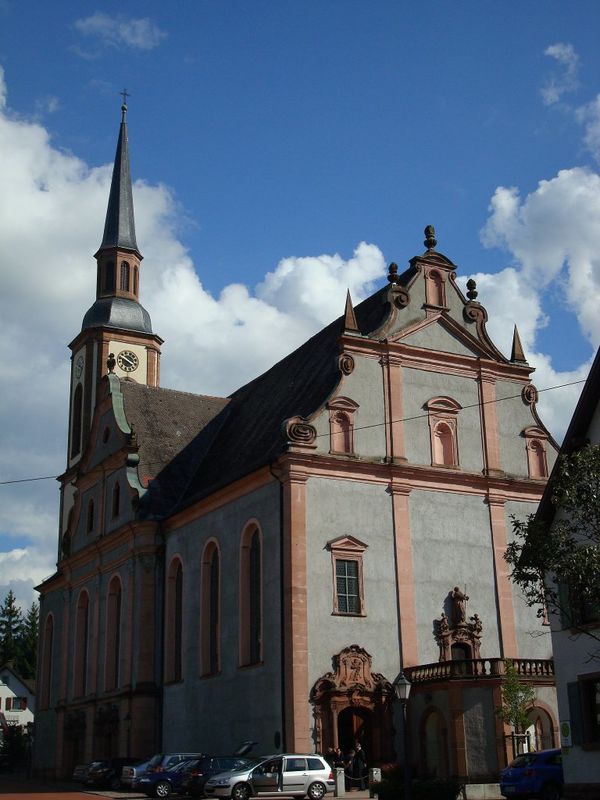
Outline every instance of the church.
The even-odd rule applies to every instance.
[[[447,777],[473,782],[494,780],[511,755],[510,729],[497,714],[507,658],[537,694],[530,715],[530,748],[557,744],[557,715],[549,630],[512,587],[503,555],[511,535],[510,517],[535,512],[558,448],[536,412],[537,394],[516,328],[510,359],[498,350],[486,331],[487,314],[470,279],[465,296],[456,281],[457,266],[438,250],[433,227],[425,228],[425,252],[409,259],[404,270],[390,263],[387,283],[355,307],[349,294],[339,317],[274,366],[227,397],[204,396],[160,387],[161,340],[140,300],[143,258],[136,239],[126,114],[123,109],[103,236],[97,253],[96,296],[72,342],[67,460],[60,482],[60,513],[56,572],[39,586],[41,602],[35,765],[37,773],[67,777],[75,764],[98,758],[175,751],[225,753],[252,739],[257,753],[346,751],[359,740],[372,766],[408,757],[413,775]],[[408,703],[402,707],[395,691],[403,680],[411,682]]]

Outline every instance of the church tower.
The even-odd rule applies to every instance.
[[[124,103],[121,108],[122,114],[102,242],[95,256],[97,263],[96,300],[84,316],[81,331],[69,346],[72,352],[69,428],[67,463],[69,469],[78,462],[84,451],[98,394],[99,382],[110,371],[120,377],[150,386],[159,386],[160,346],[163,340],[153,333],[150,316],[139,302],[141,256],[136,239],[126,117],[127,107]]]

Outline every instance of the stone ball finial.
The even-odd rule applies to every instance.
[[[477,298],[478,294],[476,290],[476,281],[472,278],[468,280],[466,285],[468,290],[467,292],[467,296],[469,300],[473,301]]]
[[[107,363],[107,366],[109,373],[113,373],[116,365],[116,361],[115,357],[113,353],[110,353],[106,363]]]
[[[427,225],[424,230],[425,238],[424,244],[428,250],[434,249],[437,244],[437,241],[435,237],[435,229],[433,225]]]
[[[398,267],[396,263],[392,262],[389,266],[388,279],[389,283],[394,284],[398,284]]]

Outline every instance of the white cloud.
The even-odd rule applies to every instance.
[[[99,11],[90,16],[77,20],[74,24],[75,28],[83,35],[97,39],[103,45],[109,47],[129,47],[140,50],[150,50],[158,47],[167,34],[148,18],[127,18],[122,15],[112,17]],[[84,55],[85,51],[79,49],[79,55]]]
[[[578,78],[579,58],[572,45],[567,43],[557,43],[546,48],[544,54],[555,59],[560,66],[560,71],[551,75],[545,85],[540,91],[545,105],[552,105],[558,103],[564,94],[574,92],[579,86]]]
[[[553,179],[540,181],[537,188],[522,201],[516,188],[499,187],[492,198],[489,219],[482,232],[482,241],[487,246],[502,246],[509,250],[518,262],[521,282],[538,295],[551,284],[560,286],[567,305],[576,316],[582,332],[595,349],[600,345],[600,319],[598,312],[600,301],[600,175],[584,167],[560,171]]]

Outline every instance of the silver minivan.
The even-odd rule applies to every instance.
[[[267,757],[249,766],[216,775],[210,778],[205,785],[204,789],[206,797],[227,797],[233,800],[247,800],[252,796],[268,796],[275,797],[279,795],[303,797],[307,796],[312,800],[321,800],[327,792],[334,792],[335,784],[332,769],[322,757],[314,754],[280,754]]]

